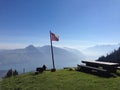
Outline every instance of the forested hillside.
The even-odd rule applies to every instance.
[[[115,50],[106,56],[102,56],[97,60],[100,61],[111,62],[120,63],[120,48],[119,46],[118,50]]]

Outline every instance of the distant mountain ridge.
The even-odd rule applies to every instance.
[[[12,68],[19,69],[25,68],[29,70],[33,70],[37,67],[42,65],[45,64],[49,67],[47,68],[52,68],[51,51],[51,49],[49,45],[44,46],[40,47],[36,47],[32,45],[30,45],[22,49],[6,50],[2,50],[0,53],[0,68],[1,70],[8,69]],[[57,68],[61,68],[65,66],[75,66],[83,60],[85,56],[80,52],[75,53],[75,49],[73,53],[73,51],[69,49],[69,50],[62,48],[58,47],[54,47],[54,52],[55,64]]]
[[[35,68],[44,65],[42,64],[46,64],[48,68],[52,68],[51,50],[51,49],[50,45],[46,45],[41,47],[35,47],[34,45],[30,45],[26,47],[21,49],[5,50],[0,50],[0,70],[7,70],[11,68],[16,69],[22,72],[23,68],[27,69],[26,70],[26,71],[30,71],[35,70]],[[113,45],[98,45],[88,48],[85,50],[81,52],[79,50],[66,47],[61,48],[59,47],[54,47],[54,52],[55,64],[56,68],[62,68],[68,66],[75,66],[80,63],[81,63],[81,60],[87,60],[85,59],[92,60],[97,60],[100,56],[104,55],[104,57],[105,57],[115,50],[120,46],[120,44],[117,44]],[[91,56],[88,55],[90,54]],[[118,60],[117,58],[116,60]],[[109,61],[111,61],[110,59]]]
[[[106,55],[110,53],[115,50],[117,50],[120,46],[120,44],[109,44],[105,45],[98,45],[92,46],[83,50],[82,53],[84,53],[87,57],[88,58],[94,59],[94,60],[98,58],[103,55]]]
[[[98,45],[91,47],[90,47],[84,50],[89,53],[93,52],[91,53],[101,54],[102,53],[107,54],[109,52],[113,51],[114,49],[118,49],[118,48],[120,45],[120,44],[117,44],[113,45]]]

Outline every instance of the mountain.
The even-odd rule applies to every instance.
[[[102,61],[109,62],[120,63],[120,46],[118,50],[115,50],[106,56],[104,56],[98,57],[100,58],[96,60],[98,61]]]
[[[29,46],[24,49],[19,49],[11,50],[7,50],[0,52],[0,63],[3,64],[12,64],[21,63],[22,62],[23,63],[24,62],[33,60],[33,56],[34,58],[39,55],[40,57],[41,54],[35,47],[30,45],[31,46]],[[36,59],[38,59],[37,57]]]
[[[68,49],[57,47],[55,47],[53,48],[54,52],[55,63],[57,67],[73,66],[75,66],[79,63],[80,63],[81,60],[84,59],[85,56],[80,52],[77,53],[77,54],[71,50],[66,50]],[[45,57],[45,59],[50,61],[51,64],[51,48],[48,44],[47,46],[39,47],[38,50],[43,53],[44,53]]]
[[[7,70],[11,68],[13,69],[17,69],[17,70],[22,72],[23,68],[27,69],[26,70],[26,71],[30,71],[35,70],[36,67],[39,67],[43,65],[43,64],[47,65],[48,68],[52,68],[51,50],[51,49],[49,45],[48,45],[41,47],[36,47],[32,45],[30,45],[25,48],[21,49],[9,50],[2,50],[0,53],[0,70]],[[53,47],[54,51],[54,55],[56,68],[60,68],[68,66],[75,66],[80,63],[80,62],[84,57],[84,55],[80,52],[76,52],[75,54],[75,49],[73,52],[72,48],[70,51],[70,49],[68,50],[64,48],[57,47]]]
[[[103,55],[106,55],[117,49],[118,49],[118,48],[120,45],[120,44],[115,44],[111,45],[112,44],[108,45],[99,45],[93,46],[83,50],[82,52],[87,56],[89,56],[86,58],[96,59]]]

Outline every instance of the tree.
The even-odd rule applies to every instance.
[[[13,77],[14,76],[18,75],[18,73],[16,69],[13,73]]]
[[[120,63],[120,46],[118,50],[115,50],[109,54],[106,55],[108,56],[104,56],[98,57],[100,58],[96,61],[102,61],[109,62]]]
[[[5,77],[8,78],[6,77],[11,77],[13,73],[12,69],[8,70],[8,71]]]
[[[11,68],[10,71],[9,69],[5,77],[6,78],[13,76],[14,76],[18,75],[18,71],[17,70],[13,71]]]

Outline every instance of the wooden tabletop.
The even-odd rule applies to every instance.
[[[89,63],[98,64],[106,65],[115,66],[119,66],[119,63],[106,62],[98,61],[88,61],[86,60],[81,62],[85,63]]]

